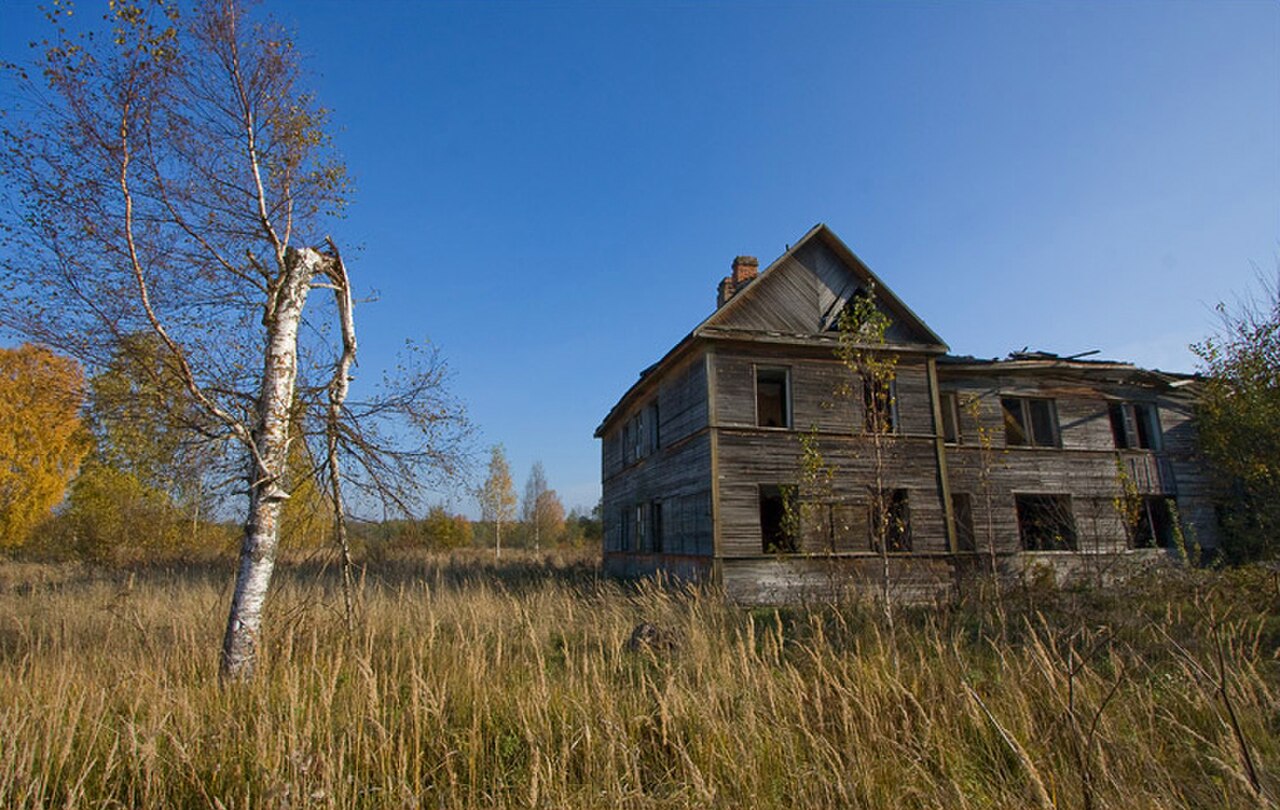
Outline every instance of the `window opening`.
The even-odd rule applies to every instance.
[[[970,493],[952,493],[951,497],[953,518],[955,523],[957,550],[962,551],[976,551],[976,540],[972,510],[972,499]]]
[[[760,485],[759,490],[759,509],[763,551],[767,553],[795,553],[798,549],[798,542],[786,516],[786,497],[795,488],[786,486],[772,485]]]
[[[1070,496],[1064,495],[1037,495],[1017,494],[1015,498],[1020,538],[1024,549],[1032,551],[1047,551],[1074,550],[1077,546],[1076,531]]]
[[[911,551],[911,533],[908,490],[904,489],[884,490],[878,500],[873,497],[869,517],[870,550],[881,551],[880,538],[883,534],[888,552]],[[881,514],[877,513],[878,508],[885,511]]]
[[[790,427],[789,369],[784,368],[756,368],[756,403],[757,425],[763,427]]]
[[[1015,446],[1055,447],[1060,446],[1056,411],[1054,400],[1041,398],[1003,397],[1000,399],[1005,431],[1006,446]]]

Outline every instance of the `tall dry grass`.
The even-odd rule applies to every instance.
[[[1278,795],[1280,703],[1275,589],[1265,575],[1165,572],[1116,592],[1007,591],[1000,599],[898,615],[892,636],[871,608],[815,605],[784,612],[735,608],[713,592],[600,581],[589,559],[525,558],[497,567],[479,556],[383,560],[365,575],[363,626],[346,636],[334,576],[306,565],[284,568],[271,607],[261,678],[249,685],[222,689],[214,680],[229,577],[223,569],[114,571],[0,564],[0,807],[709,807],[1024,808],[1029,807],[1256,808]],[[658,628],[655,643],[629,647],[632,629],[642,621]]]

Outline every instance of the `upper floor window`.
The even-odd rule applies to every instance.
[[[866,431],[876,433],[893,433],[897,431],[897,413],[896,380],[871,377],[863,377],[864,420]]]
[[[939,393],[941,412],[943,437],[945,442],[955,444],[961,442],[961,434],[958,398],[955,393]]]
[[[661,437],[659,429],[659,408],[656,400],[625,421],[621,432],[622,458],[624,466],[638,461],[654,452],[661,447]]]
[[[1001,397],[1001,405],[1007,446],[1060,447],[1060,438],[1055,404],[1053,399],[1020,397]]]
[[[757,425],[763,427],[790,428],[791,420],[790,371],[786,368],[756,367],[756,413]]]
[[[1123,448],[1160,450],[1160,430],[1156,406],[1148,403],[1112,402],[1109,406],[1109,416],[1116,448]]]

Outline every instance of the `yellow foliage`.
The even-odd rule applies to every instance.
[[[79,416],[85,388],[83,373],[75,361],[56,355],[46,348],[29,343],[14,349],[0,349],[0,548],[15,548],[27,542],[33,528],[48,517],[52,509],[63,499],[68,482],[73,478],[90,447],[90,438]]]

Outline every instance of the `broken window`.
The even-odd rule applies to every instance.
[[[1111,402],[1109,406],[1109,414],[1115,446],[1119,448],[1159,450],[1160,431],[1156,406],[1146,403]]]
[[[792,524],[787,515],[787,497],[794,492],[794,487],[774,485],[760,485],[759,490],[759,509],[763,551],[767,553],[792,553],[798,551],[798,544]]]
[[[756,413],[758,426],[785,428],[790,427],[790,413],[789,368],[768,368],[756,367]]]
[[[881,551],[881,537],[885,542],[885,548],[890,552],[911,551],[911,533],[908,490],[904,489],[882,490],[878,498],[874,494],[870,505],[869,522],[870,548],[874,551]]]
[[[1049,551],[1074,550],[1077,546],[1076,531],[1070,496],[1054,494],[1044,495],[1016,494],[1015,498],[1019,533],[1023,548],[1030,551]]]
[[[961,438],[958,399],[955,393],[941,393],[939,397],[942,419],[942,432],[945,443],[960,444]]]
[[[864,420],[866,431],[876,433],[895,433],[897,428],[896,380],[871,377],[863,377]]]
[[[1173,506],[1173,499],[1161,496],[1143,496],[1133,539],[1134,548],[1169,548],[1174,545],[1175,529],[1175,510]]]
[[[976,551],[975,533],[972,510],[972,499],[970,493],[951,493],[952,510],[955,527],[957,550],[962,551]]]
[[[1056,408],[1053,400],[1042,398],[1012,397],[1001,397],[1001,405],[1005,430],[1006,445],[1013,446],[1060,447]]]

